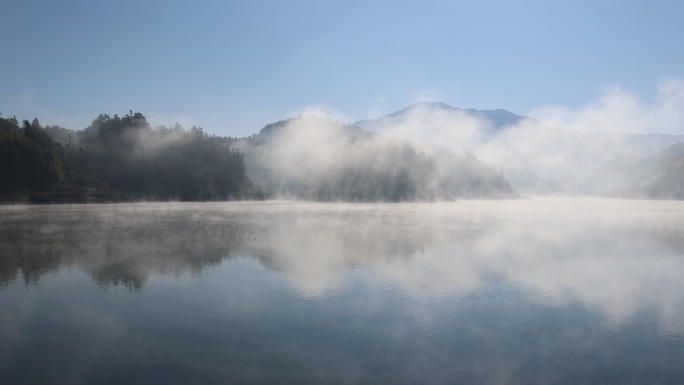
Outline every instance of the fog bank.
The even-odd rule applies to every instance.
[[[276,197],[329,201],[429,201],[479,197],[488,198],[512,198],[517,196],[502,176],[473,157],[442,150],[438,151],[402,140],[383,137],[370,133],[356,126],[346,125],[324,118],[313,116],[306,116],[275,123],[265,127],[258,135],[237,141],[236,145],[245,156],[248,173],[255,183]]]
[[[654,167],[637,167],[648,158],[656,156],[670,146],[684,141],[684,82],[677,79],[667,79],[659,82],[653,101],[641,101],[632,94],[617,87],[606,87],[602,95],[584,107],[575,109],[549,106],[536,109],[530,113],[537,119],[513,114],[504,110],[478,110],[454,108],[443,103],[419,102],[399,112],[382,117],[358,122],[359,126],[392,138],[403,139],[456,151],[469,151],[485,164],[502,171],[516,190],[526,194],[611,195],[637,196],[630,188],[639,180],[658,172]],[[655,192],[652,196],[673,194]]]

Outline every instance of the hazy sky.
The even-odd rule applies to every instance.
[[[684,78],[684,2],[680,1],[370,1],[179,1],[171,0],[63,1],[5,0],[1,7],[0,114],[25,119],[39,118],[43,124],[56,124],[77,129],[85,128],[99,113],[124,114],[130,110],[143,112],[153,124],[195,124],[214,134],[240,136],[257,132],[262,126],[316,106],[347,122],[393,112],[419,100],[440,100],[453,106],[486,109],[504,108],[519,114],[529,114],[544,106],[580,108],[598,99],[607,87],[618,87],[645,104],[657,96],[658,81]]]

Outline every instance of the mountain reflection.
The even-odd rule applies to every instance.
[[[152,274],[198,274],[231,258],[254,258],[267,268],[282,272],[301,295],[321,296],[348,283],[349,273],[369,287],[391,287],[415,298],[432,298],[445,295],[464,295],[490,284],[506,284],[523,290],[532,301],[550,306],[564,306],[579,302],[604,314],[610,325],[618,326],[645,308],[657,315],[662,332],[684,334],[684,208],[680,203],[597,200],[543,199],[513,202],[468,202],[445,204],[316,204],[279,202],[212,204],[154,204],[30,207],[6,207],[0,220],[0,289],[21,277],[27,285],[36,284],[42,275],[70,265],[84,269],[101,285],[125,285],[139,290]]]

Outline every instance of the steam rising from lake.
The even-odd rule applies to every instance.
[[[85,271],[100,285],[125,285],[139,289],[167,274],[178,277],[205,272],[237,259],[253,259],[284,276],[293,290],[305,297],[320,298],[344,289],[351,282],[360,282],[372,290],[391,288],[420,301],[445,296],[467,296],[492,283],[504,284],[526,293],[528,300],[557,308],[578,302],[603,314],[608,324],[618,327],[643,310],[657,315],[662,333],[684,334],[684,289],[681,278],[684,273],[684,206],[677,202],[624,201],[595,199],[537,199],[521,201],[476,201],[447,204],[328,204],[283,202],[212,204],[147,204],[100,206],[9,207],[4,210],[2,221],[0,288],[24,281],[28,285],[39,284],[43,275],[71,265]],[[221,280],[213,280],[216,290],[220,290]]]
[[[625,383],[638,378],[662,378],[676,384],[684,375],[680,363],[684,348],[684,214],[683,202],[548,198],[507,201],[469,201],[439,204],[367,204],[283,202],[159,203],[100,205],[9,206],[2,209],[0,224],[0,377],[12,383],[151,383],[163,378],[168,382],[243,383],[305,382],[394,383],[575,383],[577,377],[591,383]]]

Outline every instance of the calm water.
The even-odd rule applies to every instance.
[[[566,384],[684,383],[684,203],[590,199],[534,199],[517,201],[470,201],[447,204],[315,204],[286,202],[198,204],[136,204],[65,206],[5,206],[0,213],[0,384],[298,383],[377,383]]]

